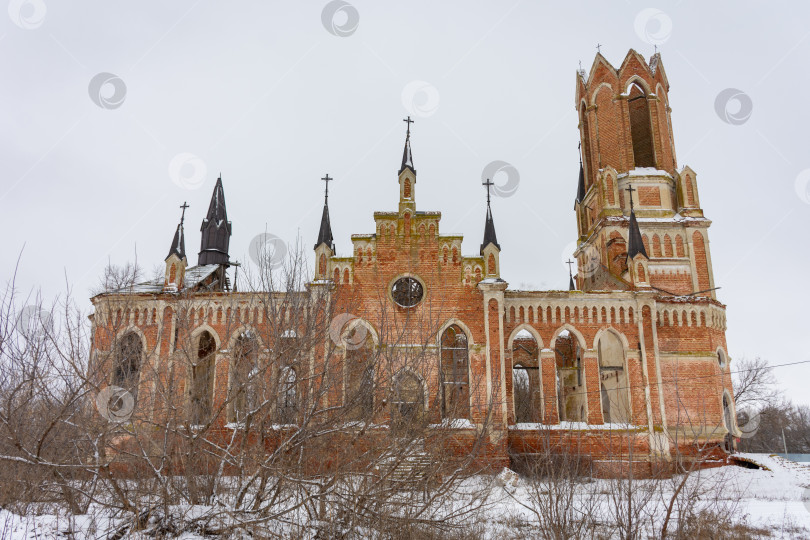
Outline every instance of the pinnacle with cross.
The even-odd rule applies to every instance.
[[[569,259],[566,263],[569,267],[569,276],[571,279],[572,275],[572,266],[574,263],[574,261],[569,258]]]
[[[183,205],[179,206],[182,210],[180,225],[182,226],[184,221],[184,217],[185,211],[189,206],[187,203],[187,202],[184,201]]]
[[[411,116],[409,116],[405,119],[403,119],[407,124],[406,139],[409,139],[410,133],[410,125],[416,122],[409,117]]]
[[[636,189],[632,188],[632,185],[629,185],[626,189],[626,191],[628,191],[630,195],[630,203],[631,213],[634,209],[633,198],[633,192],[637,191]]]
[[[494,183],[488,178],[482,185],[486,186],[487,192],[487,204],[489,207],[490,203],[490,187],[494,185]]]
[[[601,54],[601,46],[603,46],[599,43],[598,42],[596,47],[599,54],[600,52]]]
[[[328,172],[321,180],[325,182],[325,201],[328,201],[328,182],[334,180],[333,178],[329,177]]]

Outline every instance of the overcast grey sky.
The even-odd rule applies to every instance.
[[[599,43],[606,58],[617,67],[632,47],[649,59],[657,42],[671,85],[672,119],[679,165],[697,170],[701,203],[712,223],[710,238],[718,298],[728,305],[728,346],[732,358],[761,355],[774,364],[810,360],[807,275],[810,264],[807,235],[810,218],[810,121],[805,94],[810,84],[810,5],[804,2],[531,2],[352,1],[336,13],[329,31],[323,23],[326,1],[229,3],[208,1],[130,2],[11,0],[8,17],[0,17],[0,110],[2,125],[0,198],[4,242],[0,278],[9,280],[24,244],[18,285],[23,292],[40,286],[46,299],[64,291],[66,275],[83,307],[107,260],[120,264],[135,257],[146,270],[163,263],[184,201],[188,201],[186,240],[191,264],[196,264],[200,226],[216,176],[221,170],[232,228],[231,257],[247,262],[250,240],[265,231],[291,242],[299,232],[307,246],[315,241],[322,203],[322,176],[327,172],[336,179],[330,188],[331,217],[338,253],[350,253],[350,234],[373,232],[374,210],[395,210],[405,115],[412,114],[417,208],[443,211],[442,231],[465,234],[465,253],[476,253],[483,233],[485,196],[480,183],[482,169],[493,160],[507,161],[521,174],[516,194],[494,200],[493,211],[502,253],[502,275],[513,287],[566,288],[568,276],[563,262],[577,236],[573,206],[578,168],[574,82],[579,60],[589,69]],[[775,369],[788,397],[808,404],[809,364]],[[744,94],[728,102],[724,120],[715,108],[717,95],[730,87]]]

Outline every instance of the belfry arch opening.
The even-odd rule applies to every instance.
[[[631,83],[628,94],[628,108],[630,123],[630,131],[635,167],[655,167],[655,161],[653,145],[652,126],[648,98],[643,88],[638,83]]]
[[[600,378],[600,390],[603,419],[605,423],[613,423],[626,424],[630,422],[629,388],[627,376],[625,369],[625,354],[622,342],[616,335],[608,331],[599,338],[597,345],[597,350]]]

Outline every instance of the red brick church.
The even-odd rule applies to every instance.
[[[197,266],[187,266],[183,221],[177,226],[162,278],[95,295],[93,360],[105,370],[100,386],[121,386],[134,396],[136,415],[153,419],[172,409],[188,424],[210,426],[212,432],[225,433],[265,406],[269,429],[295,431],[312,407],[344,413],[347,427],[391,429],[401,419],[423,418],[425,429],[450,429],[460,452],[475,440],[484,440],[484,459],[497,467],[522,454],[532,454],[546,434],[578,433],[592,457],[610,459],[613,439],[632,433],[639,457],[670,459],[677,452],[731,452],[737,431],[725,333],[725,306],[716,299],[708,233],[711,221],[703,216],[695,171],[677,164],[668,97],[669,83],[659,53],[646,60],[632,49],[617,69],[598,53],[589,72],[577,71],[575,99],[582,156],[577,184],[571,184],[577,221],[576,271],[568,290],[530,291],[510,289],[508,268],[502,268],[493,212],[488,200],[482,244],[464,246],[462,236],[442,234],[440,212],[417,209],[417,173],[411,149],[410,121],[397,177],[398,201],[392,209],[374,212],[374,230],[351,236],[353,252],[345,257],[335,253],[327,197],[305,288],[284,291],[236,290],[228,249],[231,233],[222,180],[218,179],[202,229]]]

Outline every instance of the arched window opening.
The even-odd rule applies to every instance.
[[[441,339],[441,358],[440,381],[442,404],[442,414],[444,418],[457,419],[468,419],[470,414],[469,393],[469,374],[468,343],[467,336],[459,326],[454,324],[448,327],[443,333]]]
[[[512,348],[513,369],[512,374],[512,390],[514,403],[515,423],[539,423],[541,419],[541,402],[542,404],[538,355],[539,349],[537,342],[533,335],[526,330],[521,330],[514,338]]]
[[[393,393],[391,401],[392,407],[392,424],[399,429],[406,430],[418,428],[424,418],[424,392],[422,383],[416,375],[410,372],[402,372],[395,377],[393,387]]]
[[[368,331],[363,325],[357,325],[349,336],[344,341],[348,349],[346,353],[346,381],[345,404],[348,419],[360,421],[370,421],[373,415],[375,383],[374,385],[375,374],[374,369],[375,365],[374,344]]]
[[[724,370],[726,364],[726,360],[722,350],[718,350],[717,354],[719,367]]]
[[[203,425],[211,419],[212,409],[213,379],[213,370],[215,357],[216,343],[215,339],[207,330],[200,335],[198,342],[196,362],[192,365],[191,400],[190,421],[192,425]]]
[[[175,283],[176,281],[176,265],[172,264],[170,268],[170,270],[169,283]]]
[[[283,424],[296,424],[298,419],[299,406],[298,391],[298,379],[296,370],[289,366],[285,366],[280,370],[278,394],[277,415],[276,413],[278,423]]]
[[[244,422],[249,415],[254,412],[260,401],[259,391],[261,387],[259,379],[258,352],[258,343],[251,331],[245,331],[239,335],[232,349],[232,370],[230,389],[230,399],[232,407],[231,421],[238,422]]]
[[[611,423],[626,424],[630,422],[629,389],[627,382],[627,377],[624,366],[624,348],[619,338],[611,332],[606,332],[600,338],[597,345],[603,418],[605,423]]]
[[[404,184],[403,191],[403,195],[405,199],[410,199],[411,197],[411,184],[410,179],[405,179]]]
[[[555,353],[558,403],[560,421],[582,422],[586,421],[586,405],[581,356],[581,349],[577,340],[568,330],[563,330],[556,338],[554,349]]]
[[[116,349],[115,367],[113,373],[112,384],[128,391],[136,398],[139,380],[139,376],[143,351],[143,344],[140,336],[133,332],[129,332],[121,338]]]
[[[655,167],[651,122],[648,100],[643,90],[638,84],[634,83],[631,87],[628,100],[628,105],[630,120],[630,127],[635,167]]]

